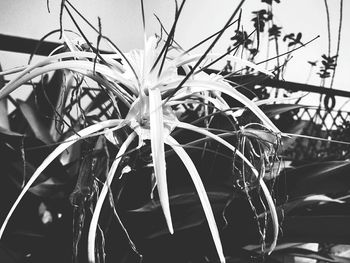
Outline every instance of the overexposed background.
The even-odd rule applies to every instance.
[[[274,4],[275,23],[283,27],[282,34],[303,32],[302,42],[305,42],[320,34],[320,38],[307,46],[293,53],[293,57],[287,68],[285,79],[305,84],[311,68],[307,61],[321,60],[321,55],[327,53],[328,47],[327,23],[324,0],[295,0],[291,1],[281,0],[280,4]],[[97,27],[97,16],[101,17],[103,34],[108,35],[122,50],[127,51],[134,48],[141,48],[143,44],[143,37],[140,0],[70,0],[83,14]],[[0,21],[0,33],[38,39],[50,31],[59,28],[59,10],[61,1],[55,0],[50,1],[50,14],[47,9],[46,0],[0,0],[0,7],[1,12]],[[239,2],[232,0],[187,0],[177,28],[175,38],[183,47],[188,48],[223,27]],[[350,90],[348,78],[350,71],[350,29],[350,1],[344,1],[342,41],[334,85],[334,89]],[[173,20],[175,7],[174,0],[144,0],[148,35],[160,32],[160,27],[153,14],[157,14],[163,22],[166,28],[170,28]],[[340,0],[329,0],[329,5],[331,21],[332,55],[335,55],[336,48],[339,18],[339,6]],[[252,12],[267,6],[259,0],[248,0],[243,4],[242,23],[248,33],[252,30]],[[29,55],[21,55],[0,51],[0,62],[4,69],[25,64]],[[220,42],[213,49],[218,52],[224,52],[230,43],[230,37],[234,35],[235,27],[231,27],[223,36]],[[63,14],[64,29],[72,29],[76,31],[67,14]],[[95,41],[97,36],[88,27],[82,26],[91,41]],[[308,84],[319,85],[320,79],[316,74],[312,74]],[[261,59],[265,59],[266,53],[262,44],[262,52]],[[58,34],[48,40],[58,41]],[[270,56],[276,55],[271,48]],[[286,50],[281,44],[280,51]],[[81,21],[81,25],[85,24]]]

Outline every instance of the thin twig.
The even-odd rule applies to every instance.
[[[245,0],[242,0],[238,5],[237,7],[223,28],[211,44],[201,57],[190,71],[180,83],[163,102],[164,104],[169,101],[170,98],[180,90],[185,82],[192,76],[196,69],[206,57],[208,53],[209,53],[225,31],[228,27],[228,26],[232,21],[235,16],[240,9],[243,4]]]
[[[304,47],[309,44],[321,36],[319,35],[315,37],[309,41],[304,44],[300,45],[300,46],[288,51],[278,55],[279,56],[277,56],[264,60],[257,63],[256,64],[258,65],[277,58],[278,57],[280,57],[286,55],[295,51],[301,48],[302,47]]]
[[[343,14],[343,0],[341,0],[340,3],[339,21],[338,36],[337,43],[336,56],[335,61],[336,61],[333,72],[331,81],[330,88],[334,87],[333,86],[334,78],[335,78],[335,74],[337,66],[338,59],[340,47],[341,37],[342,26]]]
[[[325,7],[326,9],[327,23],[328,39],[328,57],[330,57],[331,51],[331,37],[330,22],[330,18],[328,5],[327,0],[324,0]]]
[[[59,37],[61,40],[63,33],[63,10],[65,6],[65,1],[67,0],[63,0],[61,1],[60,10],[59,18],[60,28],[60,37]]]

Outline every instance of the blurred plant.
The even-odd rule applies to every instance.
[[[301,41],[302,34],[300,31],[295,37],[295,34],[293,33],[288,34],[283,37],[283,41],[290,40],[289,44],[288,42],[288,47],[291,47],[296,45],[299,44],[303,45],[303,43]]]
[[[265,31],[265,24],[272,20],[273,16],[272,12],[270,10],[262,9],[260,10],[251,12],[255,15],[251,21],[255,22],[254,23],[254,26],[257,31],[257,32],[261,32],[261,33]]]
[[[274,39],[274,40],[279,38],[281,35],[281,29],[283,28],[276,25],[274,23],[271,28],[270,27],[268,31],[270,39]]]
[[[336,63],[337,55],[333,56],[328,56],[324,54],[323,56],[322,54],[322,62],[321,60],[322,65],[318,74],[322,80],[330,77],[331,76],[331,72],[335,70],[336,66]]]
[[[249,44],[250,45],[254,42],[251,39],[250,40],[246,31],[242,31],[236,30],[236,34],[230,39],[234,41],[233,45],[234,47],[239,46],[241,46],[247,49],[249,48]]]

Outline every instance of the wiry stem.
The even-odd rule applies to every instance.
[[[15,202],[8,213],[0,229],[0,239],[2,237],[6,227],[13,213],[25,194],[27,193],[29,189],[41,174],[51,162],[70,146],[76,142],[82,136],[90,135],[91,134],[102,129],[120,125],[122,122],[122,120],[110,120],[102,122],[93,125],[88,127],[80,131],[77,135],[73,135],[73,136],[67,139],[67,141],[63,142],[44,160],[34,173],[27,183],[23,188],[20,194],[17,198]]]
[[[330,57],[331,51],[331,37],[330,20],[329,9],[328,5],[327,0],[324,0],[325,7],[326,11],[327,23],[328,41],[328,57]]]
[[[337,46],[336,55],[335,61],[336,61],[333,72],[331,81],[330,88],[332,88],[334,82],[337,65],[338,58],[339,54],[341,38],[342,27],[343,15],[343,0],[341,0],[340,3],[340,12],[338,34]]]
[[[123,58],[127,64],[128,64],[134,75],[139,84],[140,84],[139,79],[135,71],[130,62],[126,57],[124,53],[120,50],[118,46],[113,43],[109,38],[103,35],[101,35],[101,38],[105,39]],[[85,22],[97,33],[99,33],[99,30],[94,27],[76,8],[67,0],[65,0],[70,6]],[[66,6],[64,7],[67,9],[68,9]],[[92,47],[91,45],[90,47]]]
[[[190,71],[174,90],[171,93],[164,102],[165,103],[179,90],[182,88],[182,87],[193,73],[194,73],[196,69],[206,57],[207,55],[212,49],[217,42],[221,37],[224,32],[228,27],[240,8],[243,4],[245,0],[241,0],[240,4],[238,5],[236,9],[231,16],[223,28],[211,44],[194,66],[192,67]]]
[[[186,123],[181,122],[177,122],[176,124],[178,128],[181,128],[193,131],[209,137],[215,140],[229,149],[234,153],[235,153],[249,166],[253,173],[256,178],[259,178],[259,173],[247,158],[239,151],[232,145],[218,136],[203,129]],[[262,178],[260,178],[259,181],[260,186],[265,196],[271,215],[272,222],[273,226],[273,240],[268,251],[268,254],[272,253],[272,252],[276,246],[277,242],[278,235],[279,229],[278,218],[274,202],[266,185]]]
[[[151,71],[153,71],[157,65],[160,59],[162,58],[162,60],[161,65],[159,69],[158,76],[160,75],[167,53],[169,47],[171,43],[174,36],[177,23],[178,20],[186,0],[183,0],[180,7],[177,11],[176,13],[175,20],[169,34],[165,43],[162,49],[154,63],[151,69]]]
[[[115,174],[121,160],[121,156],[125,153],[127,149],[136,136],[134,131],[121,146],[117,155],[111,167],[106,180],[97,201],[91,221],[89,229],[88,238],[88,259],[90,263],[95,263],[95,244],[96,232],[98,224],[99,217],[101,212],[102,206],[109,190]]]

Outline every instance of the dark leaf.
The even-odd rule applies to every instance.
[[[316,66],[317,65],[317,61],[308,61],[308,63],[312,66]]]
[[[175,206],[188,206],[192,205],[197,204],[199,203],[199,199],[198,195],[194,192],[186,192],[182,193],[169,195],[169,200],[170,204],[173,208]],[[227,191],[220,191],[214,192],[216,191],[211,191],[207,192],[208,197],[211,202],[226,202],[226,200],[230,197],[230,193],[226,190]],[[161,209],[160,203],[159,200],[154,200],[149,202],[143,206],[137,209],[130,211],[136,213],[153,212]]]
[[[262,111],[270,118],[274,117],[274,116],[282,114],[290,111],[299,109],[304,107],[303,105],[289,104],[270,104],[272,105],[267,105],[261,106]]]
[[[181,193],[175,194],[171,194],[169,198],[172,213],[174,228],[175,232],[194,228],[202,225],[206,220],[203,209],[197,194],[193,192],[181,191]],[[129,217],[133,222],[137,217],[137,221],[142,220],[146,220],[148,222],[153,222],[151,225],[147,226],[147,230],[145,234],[148,238],[154,238],[169,234],[162,215],[162,210],[159,201],[151,201],[138,209],[129,211]],[[221,214],[229,199],[232,195],[232,191],[227,189],[223,189],[219,191],[217,189],[213,191],[209,190],[208,189],[207,194],[211,204],[214,214]]]
[[[48,128],[45,124],[42,119],[42,116],[30,103],[19,100],[17,100],[17,102],[22,113],[26,120],[36,137],[37,138],[47,144],[53,143],[53,140],[49,132]]]
[[[314,243],[320,243],[324,242],[331,243],[347,243],[349,239],[350,233],[348,225],[350,219],[350,215],[343,215],[295,215],[286,217],[283,223],[283,241],[293,242]]]
[[[273,24],[271,28],[269,28],[268,33],[269,33],[269,37],[271,37],[277,39],[279,36],[280,38],[281,32],[282,27],[278,27],[277,25]]]
[[[291,134],[298,135],[303,134],[306,128],[310,127],[310,121],[299,120],[289,127],[283,127],[283,130],[281,131]],[[283,156],[283,152],[287,150],[292,149],[293,151],[294,144],[298,137],[294,136],[287,136],[289,137],[283,136],[282,139],[282,144],[281,153]]]
[[[253,43],[253,41],[251,39],[250,40],[246,31],[242,31],[236,30],[236,32],[235,36],[231,37],[231,40],[236,41],[232,44],[235,46],[237,46],[241,45],[246,48],[248,49],[250,47],[247,47]]]
[[[334,195],[349,191],[350,189],[350,177],[348,176],[350,172],[350,161],[329,161],[327,162],[319,162],[306,165],[286,171],[282,176],[285,177],[281,181],[280,189],[284,189],[284,183],[287,187],[288,195],[291,198],[295,198],[312,194],[323,194],[327,195],[330,194]]]
[[[296,42],[300,42],[302,35],[302,34],[300,31],[297,35],[297,36],[295,40]]]
[[[288,249],[281,250],[276,252],[276,254],[282,254],[286,256],[286,255],[295,256],[303,258],[307,258],[312,259],[319,260],[323,262],[338,263],[350,263],[350,259],[349,258],[339,257],[320,252],[316,252],[308,249],[300,248],[286,248]]]
[[[8,176],[19,188],[24,184],[24,180],[27,181],[41,163],[53,149],[52,145],[49,147],[39,140],[35,138],[26,136],[0,128],[0,150],[2,154],[1,164],[3,169],[3,174]],[[69,182],[70,178],[61,164],[58,160],[54,160],[48,168],[44,171],[30,190],[34,194],[40,195],[56,194]]]
[[[295,34],[293,33],[289,33],[291,34],[288,34],[283,37],[283,41],[286,41],[288,39],[292,39],[293,41]]]
[[[279,206],[278,207],[278,212],[282,214],[286,215],[292,211],[303,207],[308,207],[312,205],[328,203],[343,203],[343,202],[337,199],[333,199],[328,197],[324,195],[308,195],[310,196],[301,197],[291,200],[286,203]]]
[[[15,251],[5,246],[4,244],[0,243],[0,262],[9,263],[19,263],[23,262],[24,258],[23,252]]]
[[[35,186],[31,187],[29,191],[34,194],[41,197],[49,197],[51,198],[56,196],[57,197],[63,197],[65,193],[65,189],[69,178],[66,179],[68,180],[63,180],[53,177],[52,177],[42,182],[35,185]]]

